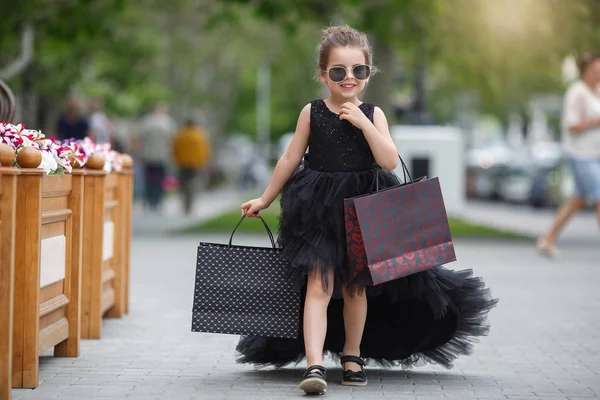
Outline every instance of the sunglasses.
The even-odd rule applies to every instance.
[[[347,68],[340,66],[335,66],[328,69],[327,72],[330,80],[336,83],[342,82],[347,76]],[[366,80],[370,75],[371,67],[363,64],[364,65],[357,65],[352,67],[352,74],[356,79],[361,80]]]

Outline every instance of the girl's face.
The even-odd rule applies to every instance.
[[[321,71],[320,76],[320,81],[327,84],[332,96],[347,100],[354,99],[365,87],[368,80],[358,80],[353,75],[352,70],[353,66],[366,64],[366,59],[364,53],[359,47],[335,47],[329,55],[326,71]],[[328,71],[333,66],[340,66],[346,68],[346,78],[340,82],[334,82],[329,78]]]

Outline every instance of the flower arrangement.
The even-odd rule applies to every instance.
[[[89,158],[94,151],[94,147],[95,145],[90,138],[86,138],[82,140],[68,139],[63,141],[62,145],[67,148],[71,151],[71,160],[73,167],[78,168],[83,167],[87,162]]]
[[[111,149],[110,144],[96,144],[88,137],[81,140],[68,139],[61,142],[52,137],[46,138],[41,131],[26,129],[22,123],[16,125],[0,122],[0,165],[27,168],[42,168],[46,174],[59,174],[70,173],[73,168],[81,168],[85,166],[94,169],[102,169],[108,173],[114,170],[121,171],[124,166],[129,167],[131,163],[131,157],[122,155]]]
[[[68,148],[63,147],[60,142],[56,141],[53,137],[46,138],[42,132],[37,130],[25,129],[24,124],[19,124],[15,125],[7,123],[0,123],[0,142],[12,147],[16,155],[11,166],[21,167],[38,168],[43,169],[46,174],[61,174],[71,172],[72,168],[70,160],[71,152]]]

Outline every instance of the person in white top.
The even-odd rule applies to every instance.
[[[111,125],[108,117],[104,114],[103,109],[103,102],[99,99],[93,99],[90,104],[90,110],[91,114],[89,119],[89,123],[92,130],[92,138],[94,142],[99,144],[104,143],[111,143]]]
[[[595,205],[598,222],[600,225],[600,53],[596,54],[586,53],[579,59],[580,79],[571,84],[567,91],[564,99],[562,120],[563,136],[563,145],[575,183],[575,191],[573,195],[558,211],[550,230],[537,241],[537,248],[543,254],[554,258],[559,254],[555,246],[555,242],[560,232],[571,217],[589,202]]]
[[[134,146],[139,152],[139,158],[145,169],[145,195],[147,204],[151,210],[160,211],[164,195],[164,185],[167,172],[172,157],[171,146],[176,129],[176,124],[173,118],[168,114],[168,107],[166,103],[157,103],[150,114],[144,116],[138,125],[138,133],[137,137],[134,141]]]

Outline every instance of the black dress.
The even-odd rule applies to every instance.
[[[282,192],[279,231],[279,243],[283,249],[283,255],[289,262],[289,276],[304,292],[308,273],[319,272],[324,286],[334,285],[333,296],[328,308],[328,327],[323,351],[336,359],[344,349],[344,336],[342,286],[348,282],[348,267],[346,257],[343,199],[370,192],[376,170],[374,157],[362,131],[329,110],[322,99],[311,102],[309,150],[303,163],[287,182]],[[454,359],[461,354],[468,354],[476,337],[487,334],[486,316],[498,300],[492,299],[482,280],[472,276],[472,270],[454,271],[439,267],[373,287],[367,287],[368,310],[366,324],[361,344],[361,356],[384,366],[401,365],[408,367],[420,360],[438,363],[450,369]],[[242,337],[237,347],[239,354],[238,362],[281,367],[289,363],[300,362],[305,356],[302,332],[297,340],[249,336]],[[380,186],[388,187],[399,184],[398,178],[390,171],[380,171]],[[374,105],[363,103],[359,107],[373,122]],[[327,271],[334,270],[334,282],[329,282]],[[301,311],[299,325],[303,326]]]

